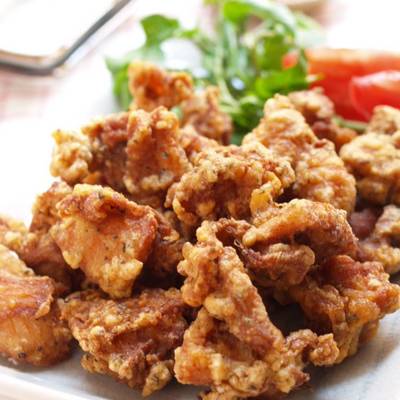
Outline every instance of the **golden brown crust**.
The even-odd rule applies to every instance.
[[[375,215],[375,219],[371,221],[372,229],[370,228],[368,233],[360,243],[360,251],[359,256],[361,260],[368,261],[376,261],[381,263],[387,273],[394,274],[400,270],[400,208],[393,205],[385,206],[382,214],[379,218]]]
[[[179,219],[189,225],[196,226],[203,220],[210,220],[228,216],[240,219],[250,217],[250,201],[253,190],[263,188],[268,191],[272,183],[274,190],[273,196],[279,195],[285,187],[289,186],[293,180],[293,172],[286,160],[274,158],[269,151],[257,143],[251,143],[243,147],[232,146],[213,149],[200,153],[195,161],[195,167],[183,176],[179,182],[171,187],[167,197],[166,206],[172,206]]]
[[[301,331],[287,338],[271,323],[261,298],[252,283],[241,261],[232,247],[226,247],[219,241],[207,234],[208,229],[203,226],[197,232],[198,243],[194,245],[187,243],[183,249],[184,260],[179,264],[178,271],[187,277],[181,291],[184,301],[192,306],[203,306],[195,320],[185,334],[183,344],[175,353],[176,362],[175,371],[178,381],[187,384],[206,385],[211,387],[211,392],[203,399],[211,399],[218,395],[225,399],[247,398],[260,395],[269,396],[287,393],[308,380],[308,375],[302,371],[305,364],[310,361],[320,365],[329,365],[335,361],[338,351],[331,335],[319,339],[310,332]],[[316,356],[324,353],[325,357]],[[321,344],[326,349],[321,350]]]
[[[0,245],[0,353],[16,363],[27,363],[39,366],[48,366],[65,359],[69,353],[69,344],[71,337],[68,329],[64,323],[60,321],[58,306],[54,298],[56,287],[53,280],[47,277],[36,277],[32,271],[8,249]]]
[[[147,258],[156,235],[157,223],[154,214],[150,208],[138,205],[129,201],[122,195],[110,189],[99,186],[85,185],[76,185],[72,194],[66,197],[58,206],[60,221],[51,230],[52,236],[62,251],[63,256],[67,263],[74,269],[81,268],[90,282],[97,283],[106,292],[115,297],[129,296],[133,285],[142,270],[143,263]]]
[[[384,205],[392,203],[400,205],[400,131],[391,135],[380,133],[370,132],[358,137],[341,149],[340,154],[350,172],[356,177],[358,193],[363,199],[373,204]]]
[[[261,217],[255,220],[256,226],[252,227],[243,237],[244,246],[251,247],[258,243],[265,244],[282,243],[293,243],[306,244],[312,249],[316,256],[317,261],[325,260],[334,255],[346,254],[351,255],[355,255],[357,247],[356,239],[346,218],[346,213],[342,210],[337,209],[326,203],[319,203],[304,199],[294,199],[288,203],[278,204],[273,207]]]
[[[0,243],[2,243],[17,253],[22,260],[39,275],[52,277],[56,282],[59,292],[68,293],[71,289],[76,275],[64,260],[60,250],[50,235],[48,230],[58,221],[57,210],[57,204],[73,190],[63,182],[54,182],[48,190],[37,197],[32,209],[32,220],[28,231],[23,223],[4,217],[0,217]]]
[[[289,98],[277,94],[275,97],[267,101],[264,108],[264,116],[260,123],[250,134],[246,135],[243,142],[248,143],[254,141],[258,141],[271,150],[278,156],[284,156],[288,158],[296,174],[296,180],[293,190],[294,196],[316,201],[327,202],[338,208],[343,209],[349,212],[353,210],[355,203],[356,193],[354,177],[347,172],[345,166],[336,153],[334,147],[327,142],[318,140],[300,112],[296,110]]]
[[[161,389],[171,380],[174,360],[173,351],[181,343],[187,324],[182,314],[185,308],[178,290],[172,289],[165,291],[158,289],[144,291],[139,295],[130,299],[117,301],[104,299],[98,292],[91,291],[76,293],[68,298],[62,308],[62,316],[68,323],[74,336],[78,341],[85,354],[82,360],[83,366],[87,371],[110,375],[134,388],[141,389],[144,396]]]
[[[290,295],[300,305],[312,326],[319,333],[333,333],[340,350],[340,355],[335,362],[340,362],[345,358],[354,354],[357,350],[359,345],[371,339],[376,332],[379,320],[387,314],[395,311],[399,308],[400,292],[399,286],[390,283],[387,275],[384,271],[380,263],[373,262],[359,263],[346,256],[336,256],[313,273],[300,285],[289,289]]]
[[[290,93],[288,97],[297,110],[302,113],[307,123],[319,139],[326,139],[334,143],[337,151],[339,151],[342,146],[350,141],[358,135],[354,130],[347,128],[342,128],[334,121],[335,111],[333,102],[326,96],[325,96],[322,88],[313,88],[315,89],[294,92]]]
[[[377,106],[374,110],[373,114],[367,128],[367,132],[372,132],[390,135],[394,134],[400,130],[400,114],[399,109],[388,106]]]
[[[216,140],[220,144],[226,145],[230,144],[233,126],[230,116],[221,110],[219,104],[219,88],[210,86],[198,93],[195,93],[184,102],[182,104],[182,126],[191,126],[201,135],[208,138]]]
[[[169,109],[179,104],[183,101],[190,97],[193,91],[193,85],[192,78],[186,72],[168,72],[149,62],[135,61],[130,64],[128,71],[129,81],[129,88],[133,98],[131,109],[142,109],[149,112],[160,106],[163,106]]]
[[[144,198],[151,199],[155,200],[147,200],[144,202],[158,208],[164,203],[166,192],[172,184],[180,179],[182,175],[190,169],[190,165],[185,153],[179,142],[179,122],[175,115],[161,106],[150,113],[140,110],[132,112],[129,116],[128,129],[128,141],[126,149],[127,157],[126,170],[124,174],[124,183],[131,196],[139,201]]]

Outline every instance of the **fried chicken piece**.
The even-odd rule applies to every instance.
[[[52,277],[56,282],[58,290],[65,293],[70,292],[74,281],[77,279],[76,274],[65,262],[60,250],[49,233],[50,228],[58,221],[56,205],[73,190],[66,184],[62,182],[54,182],[47,191],[38,196],[32,210],[32,220],[29,229],[21,222],[5,217],[0,217],[0,242],[16,252],[23,261],[39,275]]]
[[[56,146],[53,152],[50,168],[51,174],[55,177],[59,177],[69,184],[74,184],[79,182],[83,182],[87,180],[91,180],[91,174],[90,169],[93,162],[93,154],[89,138],[80,132],[56,130],[53,134],[53,138],[55,142]],[[94,181],[98,178],[94,177]]]
[[[109,188],[90,185],[76,185],[72,193],[59,203],[58,208],[60,220],[51,230],[51,234],[55,241],[62,251],[65,261],[74,269],[80,268],[85,274],[88,280],[99,285],[102,290],[114,297],[128,297],[131,293],[132,288],[143,267],[143,263],[148,257],[156,235],[157,225],[156,218],[150,208],[138,205],[128,200],[122,195]]]
[[[369,123],[366,131],[367,133],[372,132],[385,134],[390,135],[394,134],[400,130],[400,111],[396,108],[391,107],[382,105],[375,107],[373,114]]]
[[[90,146],[93,157],[93,161],[90,167],[90,173],[85,179],[68,183],[74,184],[79,183],[100,184],[107,185],[118,191],[125,191],[123,180],[126,164],[126,149],[128,133],[127,128],[129,115],[126,111],[121,113],[112,114],[105,117],[96,119],[90,124],[83,126],[81,130],[84,135],[89,138]]]
[[[176,116],[161,106],[150,113],[140,110],[132,112],[129,116],[128,129],[128,142],[126,147],[127,159],[124,181],[126,188],[133,198],[140,201],[143,197],[148,198],[155,197],[155,200],[146,200],[145,203],[157,207],[161,206],[164,202],[167,190],[172,184],[180,179],[182,175],[191,168],[185,152],[179,143],[179,122]]]
[[[141,389],[144,397],[162,388],[173,378],[174,349],[180,345],[187,325],[183,315],[185,307],[178,289],[170,289],[166,291],[158,289],[144,291],[130,299],[117,301],[104,299],[98,292],[90,291],[76,293],[68,298],[62,308],[62,316],[68,323],[73,335],[85,353],[82,359],[82,366],[89,372],[109,375],[133,388]]]
[[[252,397],[261,395],[265,397],[288,393],[308,380],[308,375],[301,370],[309,361],[322,366],[334,363],[339,351],[331,335],[318,338],[310,332],[303,331],[297,332],[287,338],[273,325],[269,318],[262,300],[247,274],[243,265],[233,248],[223,246],[221,242],[206,234],[207,230],[204,226],[197,231],[198,244],[194,245],[186,243],[183,249],[184,260],[178,266],[178,271],[187,277],[181,290],[184,301],[193,307],[203,306],[196,319],[185,333],[183,345],[175,351],[175,374],[180,383],[210,386],[211,392],[202,399],[234,399]]]
[[[128,193],[134,201],[160,208],[164,201],[166,192],[171,184],[180,179],[183,173],[189,170],[190,165],[180,141],[179,121],[175,115],[164,108],[159,108],[150,113],[139,110],[128,113],[112,114],[107,117],[96,120],[75,133],[67,133],[59,131],[54,135],[57,145],[53,155],[51,171],[54,176],[59,176],[71,185],[82,183],[99,184],[110,187],[119,192]]]
[[[181,124],[184,128],[190,126],[194,128],[199,135],[216,140],[219,143],[229,145],[233,127],[231,119],[229,115],[221,110],[219,104],[219,88],[210,86],[199,92],[194,91],[193,83],[190,75],[184,72],[169,72],[151,63],[139,61],[134,61],[129,67],[128,71],[129,79],[129,88],[133,98],[131,109],[141,109],[150,112],[161,106],[171,109],[176,106],[180,106],[183,114]]]
[[[340,155],[350,172],[356,177],[358,193],[363,199],[373,204],[382,205],[392,203],[400,205],[400,130],[392,135],[381,133],[369,132],[358,137],[341,149]]]
[[[289,292],[293,300],[299,304],[315,331],[321,334],[332,332],[340,350],[340,355],[335,362],[339,363],[345,358],[354,354],[360,345],[371,339],[376,333],[380,319],[387,314],[394,312],[399,308],[400,292],[400,287],[389,282],[389,276],[385,273],[381,264],[376,262],[367,262],[363,263],[357,262],[346,256],[336,256],[313,273],[308,276],[302,284],[290,288]]]
[[[360,243],[360,259],[364,261],[377,261],[381,263],[387,273],[394,274],[400,270],[400,208],[393,205],[389,205],[384,208],[381,216],[377,219],[375,217],[375,222],[369,232]]]
[[[144,271],[144,278],[146,286],[165,287],[170,287],[176,285],[179,281],[179,275],[177,272],[177,265],[182,259],[182,247],[187,240],[180,235],[178,231],[174,229],[173,224],[169,221],[167,217],[160,212],[155,212],[155,216],[158,222],[158,226],[155,239],[153,244],[151,253],[146,261]]]
[[[221,110],[219,104],[219,90],[217,87],[209,86],[199,93],[195,93],[182,103],[182,126],[193,126],[195,130],[202,136],[216,140],[219,144],[227,145],[230,143],[233,127],[231,117]]]
[[[356,192],[354,177],[347,172],[345,166],[336,153],[333,146],[326,140],[319,140],[305,121],[304,117],[295,108],[288,98],[277,94],[275,97],[267,101],[264,108],[264,116],[259,125],[249,134],[245,136],[243,142],[248,143],[254,141],[258,141],[271,150],[278,156],[288,158],[296,174],[296,182],[293,188],[294,195],[316,201],[327,202],[338,208],[343,209],[349,212],[353,210],[355,204]]]
[[[347,172],[341,159],[336,155],[333,144],[326,140],[320,140],[313,145],[309,150],[301,154],[295,169],[296,179],[293,187],[293,191],[298,197],[331,204],[338,208],[343,209],[349,212],[354,209],[356,193],[354,177]]]
[[[300,283],[315,263],[315,255],[311,248],[303,244],[291,243],[280,243],[268,244],[258,243],[252,247],[246,247],[243,242],[243,237],[253,226],[247,222],[223,218],[217,221],[205,221],[197,231],[197,236],[204,240],[208,239],[234,248],[244,265],[252,281],[258,285],[264,287],[277,288],[275,287],[283,288]]]
[[[296,243],[309,246],[315,254],[317,262],[321,262],[335,255],[346,254],[352,256],[356,255],[357,241],[346,218],[346,212],[335,208],[329,204],[316,202],[304,199],[294,199],[288,203],[278,204],[269,208],[268,212],[262,214],[254,221],[255,225],[243,235],[243,244],[247,247],[251,248],[258,243],[262,244],[287,243],[291,244]]]
[[[60,177],[66,182],[71,185],[79,183],[101,184],[109,186],[119,191],[123,191],[125,187],[123,182],[123,178],[125,170],[126,156],[125,150],[127,141],[127,135],[128,113],[120,113],[118,114],[112,114],[104,118],[100,118],[78,131],[64,131],[58,130],[53,135],[56,143],[50,168],[52,175],[56,177]]]
[[[210,149],[215,149],[220,146],[218,142],[213,139],[208,138],[197,133],[193,127],[189,125],[181,129],[180,143],[185,152],[188,159],[192,164],[195,163],[196,158],[199,153]]]
[[[163,106],[169,109],[180,104],[183,101],[189,98],[193,92],[193,84],[191,76],[184,72],[168,72],[149,62],[135,61],[130,64],[128,71],[129,81],[129,89],[133,97],[131,109],[142,109],[149,112],[155,110],[158,106]]]
[[[59,320],[60,313],[55,297],[56,287],[53,280],[47,277],[38,277],[12,252],[4,246],[0,245],[0,353],[15,363],[27,363],[37,366],[46,366],[54,364],[66,358],[69,353],[70,332],[64,323]]]
[[[290,185],[293,181],[294,176],[289,164],[286,160],[274,157],[270,152],[258,143],[252,143],[242,147],[233,146],[216,148],[200,153],[196,159],[195,167],[183,176],[180,181],[171,188],[167,196],[166,207],[172,206],[179,219],[189,225],[196,226],[203,219],[217,219],[221,217],[228,216],[239,219],[250,217],[250,210],[249,203],[253,190],[261,188],[269,189],[271,184],[279,187],[273,191],[275,196],[280,195],[284,188]]]
[[[322,88],[314,88],[310,90],[298,91],[290,93],[288,97],[294,106],[304,117],[307,123],[319,139],[327,139],[335,144],[336,151],[339,151],[342,146],[349,142],[357,136],[357,133],[352,129],[340,127],[333,119],[335,115],[334,103],[326,96],[325,96]]]

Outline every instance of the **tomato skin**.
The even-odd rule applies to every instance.
[[[371,117],[374,107],[378,105],[388,105],[393,107],[400,108],[400,71],[383,71],[361,77],[355,77],[351,79],[349,90],[350,94],[350,98],[356,110],[367,119]]]
[[[384,70],[400,70],[400,54],[380,51],[362,50],[317,48],[307,50],[307,56],[309,64],[309,73],[313,74],[322,75],[322,79],[313,85],[323,87],[327,96],[331,98],[335,105],[338,114],[348,119],[361,120],[366,120],[368,113],[364,112],[362,107],[355,107],[350,96],[350,85],[353,77],[363,76]]]

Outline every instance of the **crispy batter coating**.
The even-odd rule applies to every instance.
[[[158,207],[163,204],[167,190],[172,184],[180,179],[182,175],[190,169],[190,164],[182,147],[179,142],[179,122],[176,116],[161,106],[150,113],[140,110],[132,112],[129,116],[128,129],[128,141],[126,149],[127,157],[126,170],[124,176],[124,183],[129,193],[136,199],[155,197],[155,200],[148,200],[144,203]]]
[[[336,256],[308,276],[302,284],[292,287],[288,290],[294,301],[300,305],[313,328],[319,333],[333,333],[340,350],[340,355],[335,362],[339,363],[345,358],[354,354],[360,345],[372,338],[376,332],[380,319],[387,314],[395,311],[399,308],[400,292],[400,287],[389,282],[389,276],[385,273],[381,264],[376,262],[359,263],[346,256]]]
[[[381,263],[387,273],[394,274],[400,270],[400,208],[393,205],[389,205],[384,208],[381,216],[376,220],[370,222],[374,222],[370,231],[360,243],[360,258],[365,261],[377,261]]]
[[[182,126],[193,126],[196,131],[201,135],[215,140],[219,143],[226,145],[230,143],[233,127],[231,117],[221,110],[219,104],[219,88],[210,86],[198,93],[195,93],[184,102],[182,104]]]
[[[355,182],[354,177],[347,172],[345,166],[336,153],[334,147],[326,140],[318,140],[300,112],[296,110],[294,106],[286,96],[277,95],[266,102],[264,110],[264,117],[253,131],[244,137],[244,143],[258,141],[281,157],[287,157],[290,161],[296,175],[296,182],[293,188],[294,195],[316,201],[327,202],[338,208],[343,209],[349,212],[353,210],[356,196]]]
[[[75,133],[59,131],[54,134],[56,145],[53,155],[51,171],[54,176],[59,176],[68,183],[72,185],[79,183],[99,184],[106,185],[122,193],[128,193],[133,200],[159,208],[164,202],[166,192],[171,184],[180,179],[183,174],[191,168],[181,141],[181,132],[179,128],[179,121],[175,115],[164,108],[159,108],[150,113],[140,110],[127,113],[114,114],[96,120]],[[200,144],[191,144],[187,138],[185,146],[191,146],[190,153],[198,151]]]
[[[146,111],[152,111],[158,107],[163,106],[169,109],[179,104],[191,96],[193,92],[193,84],[191,76],[184,72],[168,72],[149,62],[135,61],[130,64],[128,71],[129,81],[129,89],[133,97],[131,109],[142,109]]]
[[[180,143],[186,154],[188,159],[192,164],[195,163],[198,154],[209,149],[214,149],[219,147],[219,144],[216,140],[208,138],[199,134],[195,130],[192,125],[187,125],[181,129]]]
[[[251,247],[258,243],[263,244],[286,243],[291,244],[295,243],[307,245],[312,249],[318,262],[325,260],[335,255],[346,254],[352,256],[356,254],[357,245],[357,241],[346,218],[346,213],[342,210],[337,209],[329,204],[316,202],[304,199],[294,199],[288,203],[276,204],[254,221],[256,225],[246,232],[243,238],[244,246]]]
[[[127,133],[128,113],[110,114],[105,118],[100,118],[85,126],[80,131],[64,131],[58,130],[53,135],[56,145],[54,150],[50,170],[53,176],[60,177],[70,185],[74,185],[78,183],[104,184],[120,191],[124,191],[123,176],[125,171],[126,157],[125,151],[127,140]]]
[[[373,114],[367,128],[367,132],[373,132],[385,134],[390,135],[394,134],[400,130],[400,113],[398,109],[388,106],[377,106],[374,110]]]
[[[116,298],[129,296],[133,285],[142,270],[143,263],[147,258],[156,235],[157,222],[153,212],[147,207],[137,205],[111,189],[93,185],[76,185],[72,194],[66,197],[58,206],[60,220],[51,230],[52,236],[62,251],[65,261],[74,269],[80,268],[85,274],[89,281],[97,284],[107,293]]]
[[[216,219],[226,216],[242,219],[250,216],[250,199],[253,191],[262,187],[267,191],[271,185],[278,185],[278,189],[274,189],[274,196],[278,195],[293,182],[294,175],[289,163],[283,159],[274,157],[270,152],[258,143],[252,143],[239,147],[235,146],[223,147],[206,151],[199,154],[194,168],[183,176],[177,184],[171,187],[167,197],[166,206],[172,206],[179,219],[189,225],[195,226],[204,219]]]
[[[156,235],[151,252],[145,264],[144,277],[146,284],[156,287],[169,287],[177,284],[179,280],[179,276],[177,272],[177,265],[182,259],[182,248],[187,239],[182,237],[167,217],[169,215],[165,215],[160,212],[154,212],[158,223]]]
[[[350,172],[356,177],[358,193],[363,199],[373,204],[384,205],[391,203],[400,205],[400,130],[393,132],[391,119],[387,121],[388,126],[385,125],[385,119],[386,115],[379,106],[375,111],[372,121],[367,133],[358,137],[341,149],[340,155]],[[400,111],[396,110],[391,112],[400,114]]]
[[[198,243],[194,245],[186,243],[183,249],[184,260],[178,266],[178,271],[187,277],[181,290],[184,301],[194,307],[203,306],[196,319],[185,333],[183,345],[175,351],[175,373],[179,382],[187,384],[204,385],[211,387],[211,392],[202,398],[207,399],[232,399],[254,397],[262,394],[265,397],[288,393],[308,380],[308,375],[301,371],[306,363],[312,362],[318,365],[328,365],[334,362],[339,352],[331,335],[319,337],[308,331],[297,332],[287,338],[273,325],[269,318],[262,300],[234,249],[208,236],[207,222],[197,232]]]
[[[251,247],[246,247],[243,242],[243,237],[253,226],[247,222],[223,218],[217,221],[205,221],[197,231],[197,235],[234,248],[244,265],[250,277],[258,286],[274,288],[286,288],[292,285],[299,284],[315,263],[315,255],[312,249],[308,246],[296,243],[257,243]]]
[[[326,96],[325,96],[322,88],[313,88],[315,89],[294,92],[290,93],[288,97],[297,110],[302,113],[307,123],[319,139],[327,139],[334,143],[337,151],[345,144],[349,142],[358,135],[353,129],[339,127],[333,119],[335,115],[334,103]]]
[[[181,123],[183,127],[193,127],[199,135],[216,140],[217,142],[225,145],[229,145],[233,127],[231,119],[229,115],[221,110],[219,104],[219,88],[210,86],[199,92],[194,91],[193,83],[190,75],[184,72],[169,72],[151,63],[139,61],[134,61],[129,67],[128,73],[129,77],[129,88],[133,98],[131,109],[141,109],[150,112],[161,106],[171,109],[176,106],[181,106],[182,118]]]
[[[56,287],[53,280],[47,277],[36,277],[31,269],[27,268],[23,262],[12,252],[0,244],[0,353],[15,363],[27,363],[37,366],[47,366],[63,360],[68,356],[71,337],[69,330],[59,317],[60,313],[55,298]]]
[[[313,145],[309,150],[301,154],[295,170],[296,176],[296,181],[293,187],[294,192],[299,198],[311,199],[322,202],[330,203],[336,207],[343,209],[349,212],[354,208],[356,194],[354,177],[349,174],[344,167],[343,161],[336,155],[333,144],[326,140],[320,140]]]
[[[139,295],[129,299],[116,301],[102,298],[98,292],[90,291],[76,293],[68,298],[62,308],[62,316],[68,323],[73,335],[78,341],[85,354],[82,359],[82,366],[90,372],[110,375],[120,381],[124,382],[133,388],[141,389],[144,397],[161,389],[173,378],[174,349],[180,345],[187,325],[183,315],[185,307],[178,289],[172,289],[165,291],[158,289],[144,291]]]
[[[50,227],[58,221],[56,204],[73,191],[67,184],[60,182],[54,182],[48,190],[37,197],[32,209],[32,220],[28,231],[23,223],[7,217],[0,217],[0,243],[2,243],[17,253],[22,260],[39,275],[52,277],[56,282],[59,291],[67,293],[70,291],[74,282],[77,278],[73,270],[66,264],[59,248],[49,233]]]

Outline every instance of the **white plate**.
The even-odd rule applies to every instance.
[[[400,383],[398,379],[398,368],[400,361],[400,313],[386,317],[382,324],[377,337],[354,357],[334,368],[315,370],[312,375],[311,389],[304,389],[288,397],[288,400],[400,400]],[[6,212],[14,216],[29,221],[30,208],[36,194],[46,189],[52,180],[48,171],[52,142],[50,133],[53,128],[38,120],[21,120],[0,124],[0,172],[2,192],[0,199],[0,212]],[[38,399],[43,400],[140,400],[140,394],[124,385],[114,382],[110,377],[88,374],[79,365],[80,352],[76,350],[73,358],[50,369],[41,369],[14,367],[6,361],[0,361],[0,399],[16,400]],[[180,385],[175,383],[152,396],[152,400],[195,400],[199,389]]]
[[[100,55],[93,68],[99,68],[89,73],[97,79],[85,79],[85,73],[63,85],[59,96],[47,108],[45,119],[20,119],[0,122],[0,182],[1,186],[0,213],[6,213],[29,222],[31,208],[35,195],[47,189],[52,179],[48,171],[52,148],[51,131],[58,127],[72,127],[89,116],[102,112],[111,111],[112,103],[109,81],[98,80],[97,76],[107,77]],[[310,389],[304,389],[288,397],[288,400],[400,400],[400,383],[398,376],[400,361],[400,313],[386,317],[382,324],[377,337],[354,357],[335,367],[313,371]],[[14,367],[6,361],[0,361],[0,399],[15,400],[140,400],[140,394],[124,385],[116,383],[110,377],[88,374],[79,365],[80,351],[75,351],[73,358],[50,369],[39,369]],[[175,383],[152,396],[151,400],[195,400],[199,389],[181,386]],[[97,82],[104,82],[98,90],[92,90]],[[82,95],[75,97],[77,88],[81,90]],[[170,7],[175,11],[179,7]],[[167,7],[167,2],[163,3]]]

